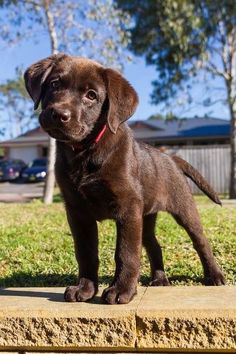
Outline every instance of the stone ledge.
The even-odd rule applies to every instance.
[[[123,306],[116,305],[112,306],[101,304],[97,296],[92,303],[68,303],[64,302],[63,297],[64,288],[15,288],[13,289],[4,289],[0,291],[0,350],[22,348],[22,350],[39,350],[39,349],[51,351],[58,349],[77,350],[91,350],[91,348],[134,348],[136,337],[136,328],[135,313],[145,289],[140,289],[138,296],[130,304]]]
[[[199,287],[190,287],[138,288],[138,295],[129,305],[116,305],[112,306],[101,304],[99,296],[91,303],[64,303],[63,298],[64,288],[10,288],[0,290],[0,351],[59,351],[99,351],[148,352],[152,351],[159,352],[170,351],[174,352],[187,351],[215,351],[236,352],[236,287]]]
[[[236,348],[236,287],[189,287],[176,287],[148,288],[141,304],[136,312],[137,334],[137,347],[141,349],[151,349],[185,351],[231,351],[235,352]]]

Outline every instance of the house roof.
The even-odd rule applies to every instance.
[[[160,140],[177,139],[181,139],[185,140],[188,138],[225,138],[229,137],[230,133],[230,121],[216,118],[191,118],[187,119],[181,119],[169,121],[155,120],[151,120],[135,122],[130,122],[130,126],[134,131],[135,137],[139,139],[147,139],[153,140],[157,138]]]
[[[22,135],[13,139],[8,140],[0,143],[1,148],[2,147],[19,146],[25,146],[43,144],[47,144],[49,139],[49,136],[43,131],[41,127],[37,127],[34,129],[30,130]]]
[[[40,136],[45,136],[46,134],[44,130],[39,126],[35,128],[26,132],[27,133],[22,134],[21,137],[31,137],[38,136],[42,135]]]

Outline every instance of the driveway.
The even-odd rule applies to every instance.
[[[1,182],[0,185],[0,202],[26,202],[32,200],[30,199],[38,198],[42,197],[43,193],[44,182],[32,183],[23,183],[20,181],[16,181],[18,182]]]

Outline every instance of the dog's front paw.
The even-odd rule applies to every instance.
[[[156,270],[153,277],[152,281],[150,283],[151,286],[169,286],[170,284],[168,279],[164,271],[160,270]]]
[[[226,284],[226,280],[222,271],[218,268],[213,271],[212,271],[210,275],[206,275],[204,281],[205,285],[210,286],[219,286],[224,285]]]
[[[114,285],[109,287],[104,290],[102,296],[102,300],[104,303],[111,304],[126,304],[130,302],[136,294],[137,293],[136,288],[137,287],[130,287],[130,288],[119,286],[118,284],[114,284]]]
[[[97,291],[97,285],[92,281],[86,278],[81,278],[78,285],[76,286],[68,286],[65,291],[64,296],[65,301],[70,302],[82,302],[87,301],[91,299],[96,295]]]

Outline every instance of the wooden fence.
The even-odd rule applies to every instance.
[[[167,150],[168,153],[175,153],[180,156],[187,161],[199,171],[207,180],[215,190],[219,193],[229,193],[230,163],[230,145],[205,145],[197,146],[173,147],[168,147]],[[199,189],[191,182],[192,192],[196,194],[200,193]]]

